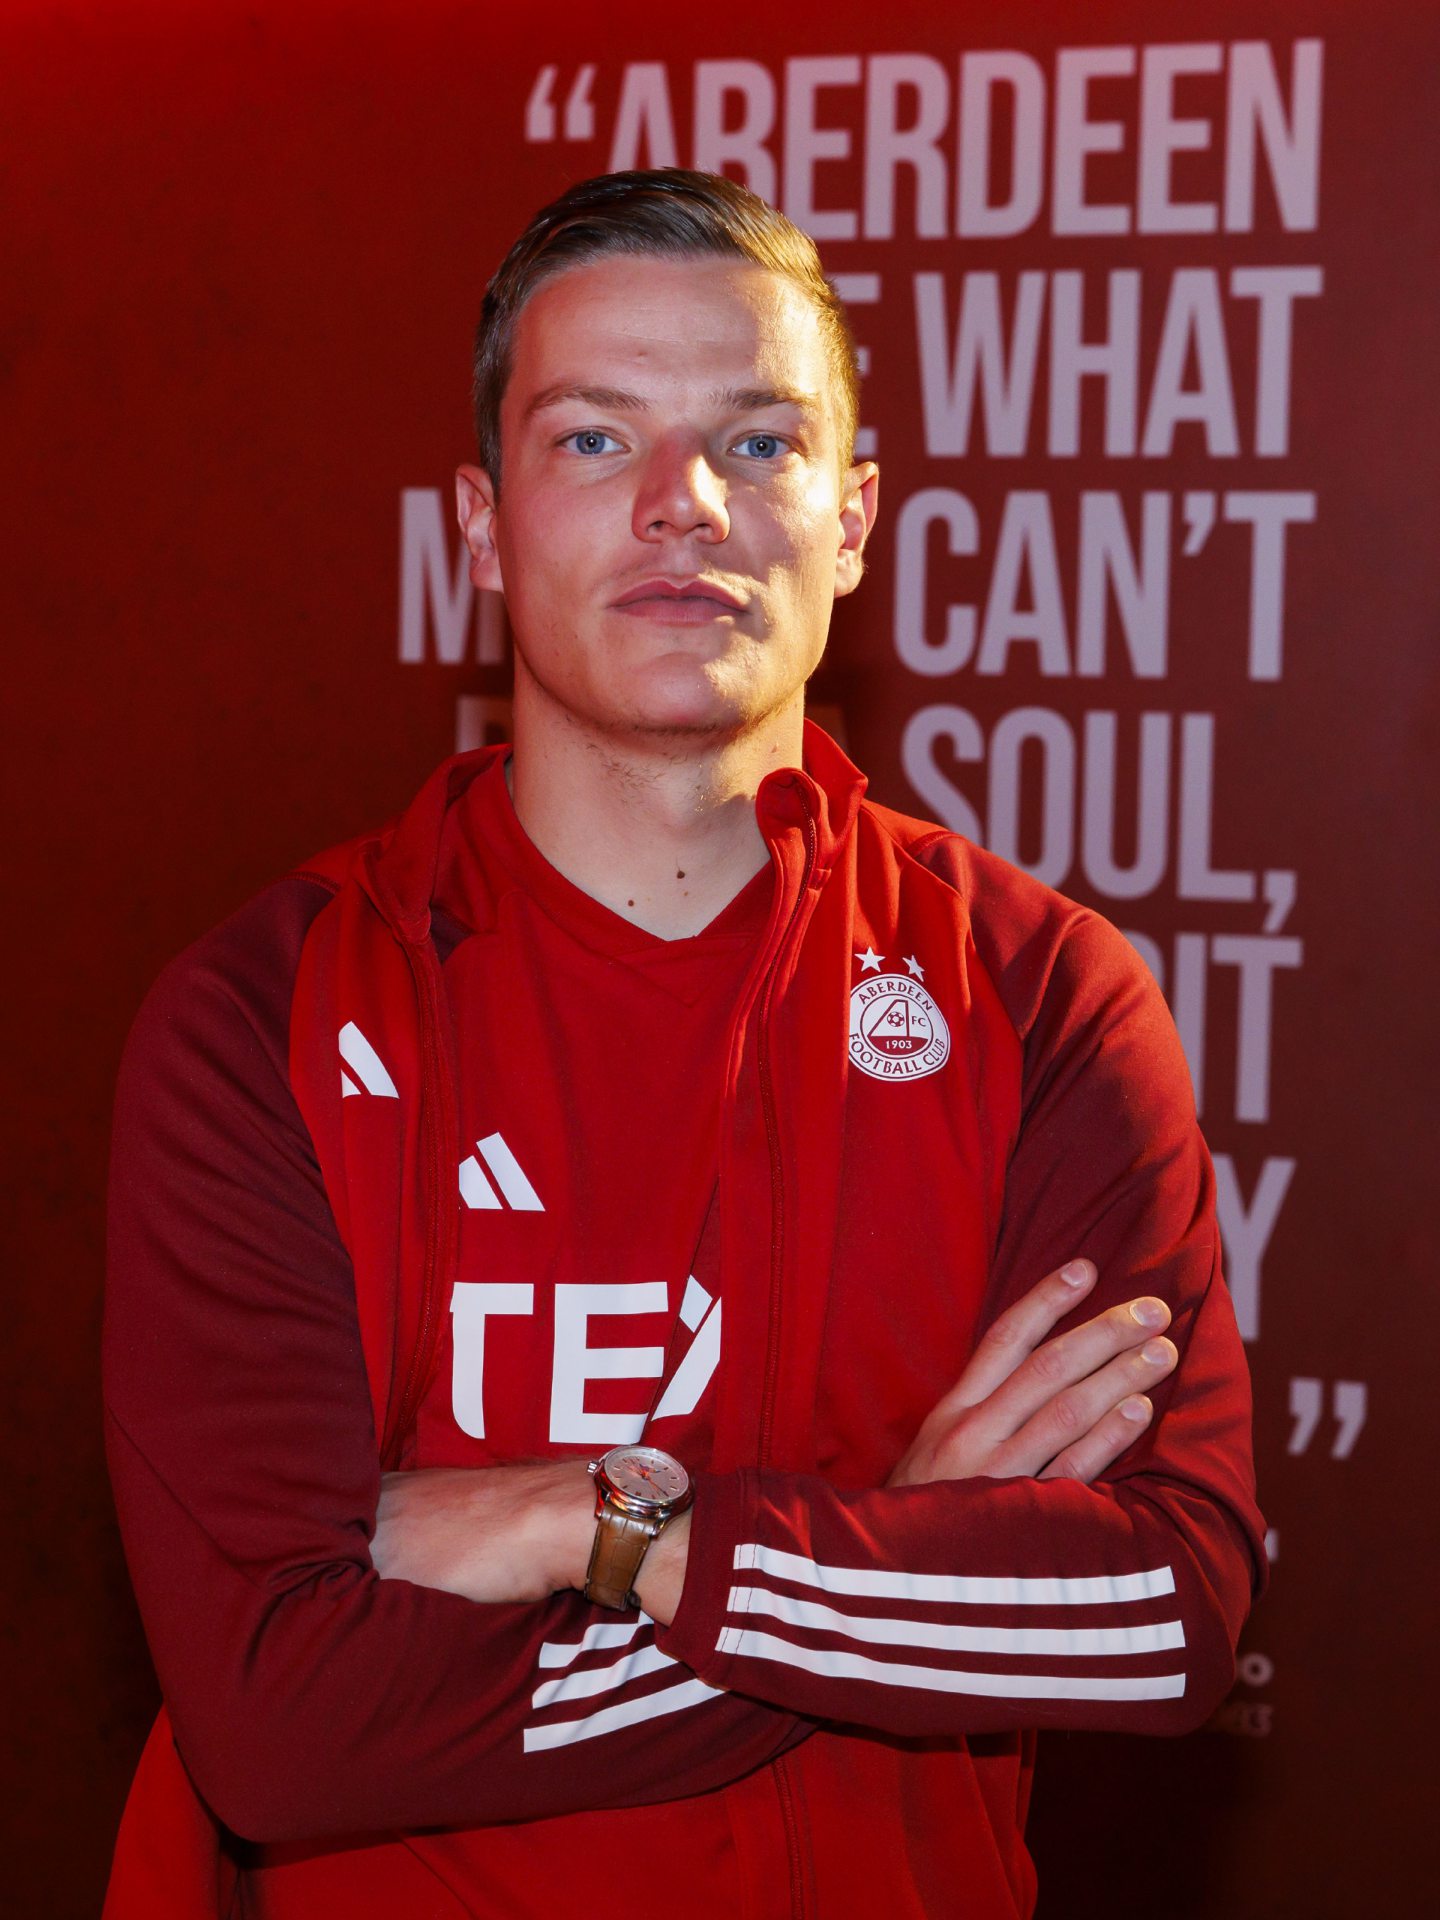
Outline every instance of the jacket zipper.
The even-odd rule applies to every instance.
[[[762,1388],[758,1464],[763,1467],[769,1460],[779,1365],[779,1337],[785,1229],[782,1164],[771,1067],[769,1036],[772,1008],[779,969],[801,909],[816,860],[818,843],[815,823],[802,790],[802,803],[806,812],[807,854],[796,901],[779,944],[762,1001],[757,1046],[762,1101],[770,1159],[772,1194],[771,1276],[765,1372]]]
[[[437,1031],[438,1024],[434,983],[426,962],[429,955],[402,941],[415,983],[420,1004],[422,1059],[421,1114],[425,1161],[429,1169],[429,1187],[425,1207],[425,1242],[419,1331],[401,1398],[387,1437],[386,1452],[397,1454],[418,1407],[434,1344],[441,1230],[440,1213],[445,1188],[444,1175],[445,1152],[443,1119],[440,1114],[443,1074]]]
[[[807,845],[806,859],[794,906],[781,939],[763,996],[757,1042],[757,1054],[771,1171],[772,1196],[771,1277],[765,1371],[762,1387],[758,1464],[763,1467],[769,1459],[773,1431],[774,1405],[778,1382],[785,1231],[783,1173],[768,1034],[778,973],[802,907],[817,858],[818,838],[815,823],[802,789]],[[782,1756],[772,1763],[790,1873],[792,1915],[804,1916],[807,1906],[795,1800],[786,1757]]]
[[[791,1890],[791,1913],[798,1920],[803,1920],[807,1907],[798,1831],[798,1823],[787,1757],[782,1755],[773,1764],[790,1872]]]

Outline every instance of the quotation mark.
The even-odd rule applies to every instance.
[[[1332,1385],[1331,1407],[1337,1426],[1330,1449],[1330,1459],[1347,1459],[1367,1419],[1368,1397],[1365,1382],[1335,1381]],[[1291,1456],[1303,1454],[1308,1448],[1324,1412],[1325,1385],[1320,1379],[1294,1376],[1290,1382],[1289,1411],[1294,1423],[1286,1449]]]
[[[567,141],[587,141],[593,139],[595,130],[595,109],[590,95],[597,67],[592,63],[580,68],[566,96],[563,111],[563,135],[557,129],[558,118],[554,95],[559,69],[553,64],[541,68],[531,90],[525,111],[525,137],[528,142],[545,143],[561,138]]]

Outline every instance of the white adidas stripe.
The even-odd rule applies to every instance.
[[[513,1211],[546,1211],[536,1191],[501,1135],[497,1132],[476,1141],[477,1154],[468,1155],[459,1165],[459,1189],[465,1205],[472,1210],[500,1210],[506,1202]],[[497,1194],[481,1164],[481,1157],[504,1198]]]
[[[1141,1700],[1179,1697],[1185,1693],[1186,1679],[1184,1673],[1120,1678],[1055,1675],[979,1673],[884,1661],[838,1650],[805,1647],[756,1630],[725,1627],[716,1642],[718,1653],[772,1661],[831,1679],[867,1681],[902,1688],[1002,1698],[1093,1700]]]
[[[833,1594],[927,1602],[1005,1606],[1119,1604],[1163,1596],[1176,1591],[1172,1568],[1166,1566],[1134,1574],[1039,1578],[933,1575],[893,1570],[831,1566],[756,1543],[744,1543],[735,1547],[733,1564],[736,1571],[755,1571],[808,1585]]]
[[[605,1623],[591,1626],[578,1642],[546,1642],[541,1645],[538,1661],[539,1668],[561,1668],[569,1666],[579,1655],[597,1648],[620,1646],[628,1643],[649,1621],[638,1621],[630,1623]]]
[[[500,1210],[501,1201],[485,1175],[477,1158],[471,1154],[461,1162],[458,1170],[459,1190],[465,1205],[472,1210]]]
[[[589,1739],[704,1703],[719,1696],[721,1691],[697,1679],[677,1682],[636,1699],[616,1704],[587,1716],[524,1730],[523,1740],[525,1752],[543,1751]]]
[[[374,1096],[399,1098],[394,1082],[373,1047],[355,1023],[351,1020],[340,1031],[338,1044],[341,1057],[365,1090]],[[360,1093],[360,1088],[342,1071],[342,1097]]]
[[[542,1203],[509,1147],[498,1131],[476,1142],[477,1149],[510,1207],[518,1211],[545,1211]]]
[[[603,1667],[568,1671],[559,1678],[542,1683],[532,1695],[532,1708],[539,1710],[569,1699],[584,1698],[616,1689],[631,1680],[674,1666],[676,1662],[651,1643],[636,1648],[618,1660]]]
[[[727,1603],[730,1612],[764,1614],[793,1626],[834,1633],[878,1645],[908,1646],[992,1654],[1085,1657],[1135,1655],[1185,1646],[1183,1624],[1178,1620],[1116,1628],[1017,1628],[943,1624],[931,1621],[860,1616],[764,1588],[732,1588]]]

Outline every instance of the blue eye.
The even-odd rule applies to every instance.
[[[566,437],[564,444],[574,444],[577,452],[587,456],[595,456],[619,447],[619,442],[600,430],[588,429],[578,431]]]
[[[743,448],[747,444],[753,444],[757,451],[751,456],[765,462],[776,458],[786,450],[784,444],[774,433],[754,432],[745,436],[736,445]]]

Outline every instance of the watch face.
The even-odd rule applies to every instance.
[[[642,1446],[613,1448],[602,1457],[601,1470],[615,1493],[623,1500],[641,1503],[649,1507],[669,1507],[683,1498],[689,1489],[689,1477],[684,1467],[670,1455],[654,1448]]]

